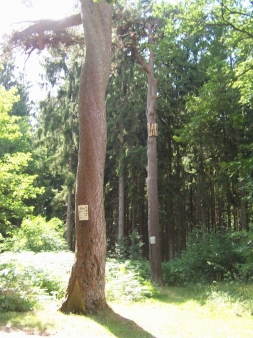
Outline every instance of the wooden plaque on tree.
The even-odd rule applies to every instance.
[[[80,221],[84,221],[89,219],[88,216],[88,205],[79,205],[78,208],[78,213],[79,219]]]

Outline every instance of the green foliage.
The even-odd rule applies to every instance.
[[[169,285],[182,285],[198,283],[211,283],[214,281],[220,281],[226,279],[228,274],[235,275],[238,273],[238,264],[243,263],[243,257],[238,251],[238,244],[232,241],[229,233],[216,234],[212,233],[207,235],[206,239],[204,241],[198,232],[194,232],[190,237],[187,247],[180,258],[177,258],[172,261],[163,263],[164,281]]]
[[[218,311],[216,310],[227,307],[230,311],[232,310],[239,315],[247,314],[245,315],[252,315],[253,296],[252,298],[252,285],[236,281],[238,282],[215,282],[211,284],[206,284],[200,283],[192,284],[182,290],[182,294],[186,294],[194,299],[199,301],[202,305],[206,305],[213,311]]]
[[[63,222],[56,218],[51,219],[48,223],[42,216],[38,216],[30,219],[26,219],[22,221],[21,228],[16,228],[9,232],[10,238],[8,237],[5,241],[4,246],[5,250],[14,251],[12,252],[27,251],[39,252],[44,251],[58,251],[66,249],[66,243],[63,237]]]
[[[134,261],[137,260],[141,260],[142,258],[142,247],[144,244],[142,240],[142,236],[140,235],[139,234],[137,230],[134,230],[131,234],[130,236],[122,236],[119,241],[119,242],[115,244],[115,247],[108,252],[108,256],[111,258],[115,258],[119,260],[125,260],[130,259]]]
[[[83,51],[75,47],[71,47],[67,54],[64,50],[51,51],[50,55],[44,59],[45,77],[44,81],[48,87],[58,86],[57,97],[49,93],[47,98],[40,102],[39,111],[37,115],[37,129],[34,134],[34,139],[35,151],[37,159],[37,168],[41,185],[46,186],[46,190],[40,201],[41,209],[39,212],[49,218],[56,217],[63,218],[66,211],[66,196],[71,193],[74,194],[75,178],[77,162],[78,138],[78,98],[79,82],[81,67],[83,60]]]
[[[6,253],[1,254],[0,275],[0,312],[15,311],[28,311],[32,309],[37,302],[52,298],[63,298],[66,289],[68,277],[73,259],[73,254],[68,252],[54,253],[45,253],[35,254],[31,252],[24,252],[16,254],[6,252]]]
[[[190,237],[187,248],[180,258],[177,258],[172,261],[163,263],[164,280],[166,284],[180,286],[193,283],[211,283],[219,281],[231,281],[252,282],[253,278],[252,235],[252,231],[249,232],[244,231],[240,232],[225,232],[218,234],[212,233],[207,235],[205,241],[198,232],[193,232]]]
[[[124,262],[125,265],[127,269],[129,269],[140,276],[143,279],[147,281],[151,280],[150,279],[150,265],[148,261],[143,259],[141,260],[128,260]]]
[[[20,137],[19,128],[17,124],[14,123],[19,119],[19,118],[15,116],[9,116],[9,112],[12,108],[13,104],[19,100],[19,99],[16,95],[16,90],[14,89],[7,91],[1,86],[0,87],[0,140],[4,139],[13,140],[16,138]]]
[[[142,253],[142,248],[144,244],[142,240],[142,236],[140,235],[136,229],[131,233],[130,238],[131,242],[130,251],[130,256],[131,260],[135,261],[137,260],[141,260],[143,256]]]
[[[5,235],[7,227],[11,224],[18,225],[23,217],[33,213],[33,207],[30,202],[44,190],[35,186],[35,181],[38,175],[32,175],[29,171],[29,165],[32,160],[31,155],[27,150],[27,142],[23,141],[26,136],[23,136],[21,128],[23,124],[18,124],[20,118],[16,116],[11,116],[10,113],[14,103],[20,99],[16,96],[16,89],[5,90],[1,85],[0,87],[0,231]]]
[[[74,254],[70,252],[40,252],[42,253],[26,252],[15,253],[9,252],[0,253],[0,311],[26,311],[32,308],[36,302],[56,297],[59,299],[63,297],[67,286],[69,276],[74,258]],[[150,275],[148,262],[144,261],[118,261],[115,259],[108,259],[106,265],[106,296],[109,301],[133,302],[156,296],[158,292],[151,284],[149,280]]]
[[[244,231],[240,232],[235,232],[231,234],[231,239],[236,245],[236,253],[242,257],[241,261],[237,261],[235,264],[237,272],[234,276],[230,273],[227,274],[226,279],[229,280],[237,280],[245,282],[252,283],[253,281],[253,226],[251,223],[249,232]]]
[[[18,312],[23,311],[27,311],[32,309],[36,302],[36,297],[42,293],[38,286],[34,282],[35,275],[34,274],[34,270],[21,266],[17,266],[12,263],[7,264],[0,264],[0,312],[14,311]]]
[[[126,261],[124,262],[113,259],[108,259],[106,266],[106,296],[109,301],[118,301],[122,302],[127,301],[139,301],[148,298],[152,297],[156,292],[155,288],[151,284],[149,280],[145,280],[141,275],[138,270],[138,265],[132,265],[132,261]]]
[[[115,245],[115,247],[113,251],[112,252],[108,252],[109,255],[108,256],[112,258],[116,258],[120,260],[128,259],[129,257],[129,240],[126,236],[122,236],[119,240]]]
[[[11,155],[6,153],[0,160],[0,202],[1,206],[0,221],[3,225],[10,225],[12,221],[16,225],[19,220],[33,212],[33,206],[29,206],[26,202],[30,199],[33,199],[44,190],[33,185],[37,176],[25,173],[25,170],[28,165],[28,163],[31,159],[31,154],[27,153],[17,153]],[[1,230],[1,223],[0,228]]]

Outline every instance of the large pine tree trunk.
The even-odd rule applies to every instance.
[[[94,312],[106,306],[105,291],[106,230],[105,224],[103,194],[104,168],[106,146],[106,131],[105,94],[110,70],[111,54],[111,6],[102,0],[94,3],[93,0],[81,0],[83,22],[86,46],[86,56],[84,65],[82,70],[79,95],[79,153],[77,175],[76,198],[76,243],[75,262],[73,266],[67,290],[67,296],[61,308],[62,312],[87,313]],[[88,220],[80,220],[78,210],[79,205],[88,205]]]

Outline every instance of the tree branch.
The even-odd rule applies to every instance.
[[[26,53],[31,54],[32,51],[36,49],[44,49],[45,45],[55,47],[61,43],[67,46],[75,44],[83,44],[84,41],[83,37],[79,37],[72,33],[66,31],[66,29],[80,25],[82,22],[81,13],[70,16],[59,20],[40,20],[20,32],[15,32],[11,38],[10,42],[13,47],[21,47]]]
[[[80,25],[82,23],[81,14],[79,13],[80,14],[72,15],[63,19],[57,20],[41,20],[36,23],[33,25],[20,32],[15,32],[12,38],[12,41],[16,41],[32,34],[39,33],[41,27],[43,26],[44,33],[46,31],[51,31],[56,32],[62,30],[64,30],[71,27]]]
[[[137,47],[137,41],[136,34],[135,32],[132,36],[132,39],[133,43],[132,48],[134,52],[136,58],[139,64],[142,66],[143,70],[149,74],[150,72],[149,65],[144,61],[140,55],[138,50]]]

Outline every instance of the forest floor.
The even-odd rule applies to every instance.
[[[0,338],[36,338],[44,336],[55,338],[62,338],[66,337],[81,338],[113,337],[124,338],[186,338],[190,337],[199,338],[238,338],[253,337],[253,316],[244,310],[241,304],[231,304],[222,298],[215,297],[207,302],[202,302],[200,297],[195,298],[186,294],[183,288],[167,287],[162,289],[163,296],[159,299],[152,299],[141,302],[124,304],[110,303],[110,309],[94,316],[65,315],[58,311],[59,304],[55,302],[46,303],[38,309],[24,313],[9,312],[0,314]]]

